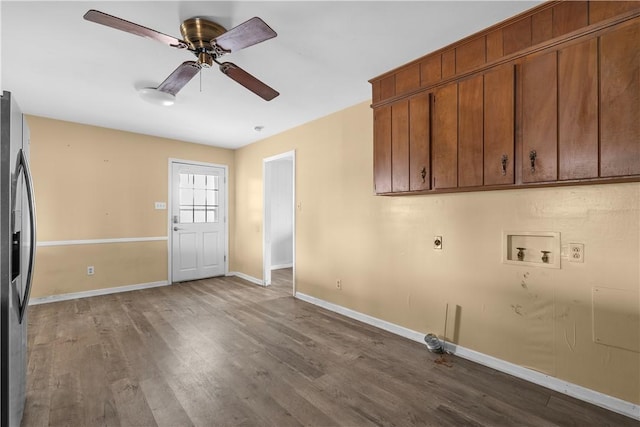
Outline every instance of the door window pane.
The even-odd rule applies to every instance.
[[[218,176],[213,176],[209,175],[208,177],[207,175],[207,186],[206,188],[214,190],[218,190],[219,186],[218,185]]]
[[[197,206],[204,205],[206,204],[206,191],[208,190],[202,189],[195,189],[193,192],[194,197],[193,198],[193,204]]]
[[[207,205],[212,206],[218,206],[218,191],[208,190],[207,191]]]
[[[219,217],[217,208],[219,201],[219,177],[214,175],[190,174],[180,174],[179,194],[180,202],[180,223],[190,223],[219,222]]]
[[[194,188],[202,189],[206,188],[206,175],[201,175],[197,174],[195,175],[194,176]]]
[[[191,209],[180,209],[180,223],[193,223],[193,210]]]
[[[205,222],[213,223],[218,222],[218,209],[216,208],[209,208],[207,211],[207,221]]]
[[[180,205],[189,205],[193,204],[193,190],[188,188],[181,188],[179,189],[180,197]]]

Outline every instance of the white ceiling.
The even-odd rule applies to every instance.
[[[1,87],[12,92],[25,113],[228,148],[237,148],[371,98],[369,79],[534,6],[541,1],[442,1],[354,1],[217,2],[213,1],[66,2],[52,1],[37,2],[1,1]],[[147,103],[138,96],[136,88],[159,85],[182,61],[194,59],[191,53],[84,20],[83,15],[88,9],[95,9],[180,38],[179,25],[185,19],[196,16],[209,17],[229,29],[254,16],[259,16],[278,33],[278,37],[224,57],[279,91],[281,95],[270,102],[266,102],[222,74],[215,67],[204,71],[197,76],[178,93],[176,104],[168,108]],[[255,131],[254,126],[265,126],[261,133]]]

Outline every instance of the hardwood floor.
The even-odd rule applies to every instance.
[[[233,277],[208,279],[171,286],[29,307],[28,397],[22,426],[29,426],[338,426],[393,425],[474,426],[548,426],[559,425],[638,426],[638,422],[453,356],[446,356],[446,363],[438,363],[439,356],[429,353],[424,346],[292,298],[290,270],[274,272],[274,285],[265,289]]]

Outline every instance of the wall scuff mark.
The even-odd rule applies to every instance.
[[[564,333],[565,341],[569,349],[573,352],[576,345],[576,324],[574,321],[573,323],[572,338],[571,343],[567,334],[567,330],[565,329]]]

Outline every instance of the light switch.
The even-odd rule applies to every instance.
[[[166,210],[166,203],[164,202],[155,202],[155,209],[158,210]]]

